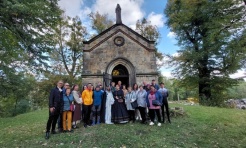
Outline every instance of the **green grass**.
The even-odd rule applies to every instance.
[[[86,129],[82,128],[76,129],[74,133],[69,134],[69,133],[53,135],[52,134],[49,140],[44,140],[44,135],[46,123],[48,116],[47,110],[42,110],[20,115],[13,118],[0,118],[0,147],[78,147],[154,147],[233,147],[246,147],[246,111],[242,110],[220,108],[197,106],[185,106],[176,104],[172,104],[172,106],[182,106],[188,115],[184,117],[172,118],[172,124],[163,124],[162,127],[143,125],[138,123],[121,125],[107,125],[103,124]]]

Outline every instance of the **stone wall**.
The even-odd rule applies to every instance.
[[[142,81],[150,81],[153,79],[157,79],[157,69],[155,51],[154,43],[147,42],[147,41],[135,34],[130,31],[128,27],[122,26],[117,26],[112,29],[108,30],[109,31],[100,35],[95,39],[91,42],[85,45],[83,57],[83,73],[82,75],[83,79],[83,83],[91,82],[92,83],[98,81],[102,82],[103,80],[102,76],[98,76],[103,74],[106,70],[106,68],[112,60],[119,58],[124,58],[128,60],[133,65],[135,70],[135,74],[137,75],[136,80],[138,84],[142,84]],[[119,46],[115,45],[114,40],[116,36],[120,36],[124,38],[124,46]],[[93,77],[93,75],[97,75],[98,77]],[[138,76],[139,73],[142,76]],[[112,71],[108,72],[111,74]]]
[[[114,35],[94,49],[92,51],[88,52],[84,52],[84,63],[83,67],[84,71],[83,74],[101,74],[106,71],[105,70],[107,66],[110,62],[111,61],[116,58],[119,57],[127,58],[135,67],[136,71],[136,73],[152,73],[156,72],[156,63],[155,52],[153,51],[149,51],[145,49],[134,41],[121,32],[118,32],[118,33]],[[103,39],[107,38],[107,35],[110,35],[110,32],[112,33],[116,30],[113,30],[106,34],[102,36],[98,39],[87,46],[87,50],[94,46],[98,43]],[[114,38],[117,36],[121,36],[125,39],[125,43],[123,46],[119,47],[114,44]],[[141,40],[139,39],[137,40],[148,47],[151,45],[147,45]],[[114,29],[120,29],[124,30],[124,27],[119,26],[119,27]],[[134,34],[129,33],[131,37],[132,37],[136,38]]]
[[[153,79],[157,81],[158,81],[158,77],[156,76],[145,75],[141,76],[137,76],[136,79],[136,83],[139,85],[143,84],[144,81],[148,83],[146,84],[151,84],[151,83]]]

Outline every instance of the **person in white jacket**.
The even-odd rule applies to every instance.
[[[106,91],[106,96],[107,94],[106,101],[106,106],[105,119],[105,123],[108,124],[113,124],[111,121],[111,108],[113,103],[114,105],[114,101],[113,94],[112,94],[110,86],[107,86]]]

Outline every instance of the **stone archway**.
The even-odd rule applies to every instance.
[[[106,71],[106,73],[111,75],[115,67],[119,65],[123,65],[127,70],[129,75],[129,83],[128,81],[129,86],[131,86],[136,82],[136,78],[135,67],[133,65],[128,59],[121,57],[122,58],[117,58],[111,61],[106,68],[105,73]]]

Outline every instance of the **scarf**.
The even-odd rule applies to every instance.
[[[155,91],[150,91],[150,94],[153,95],[155,94]]]

